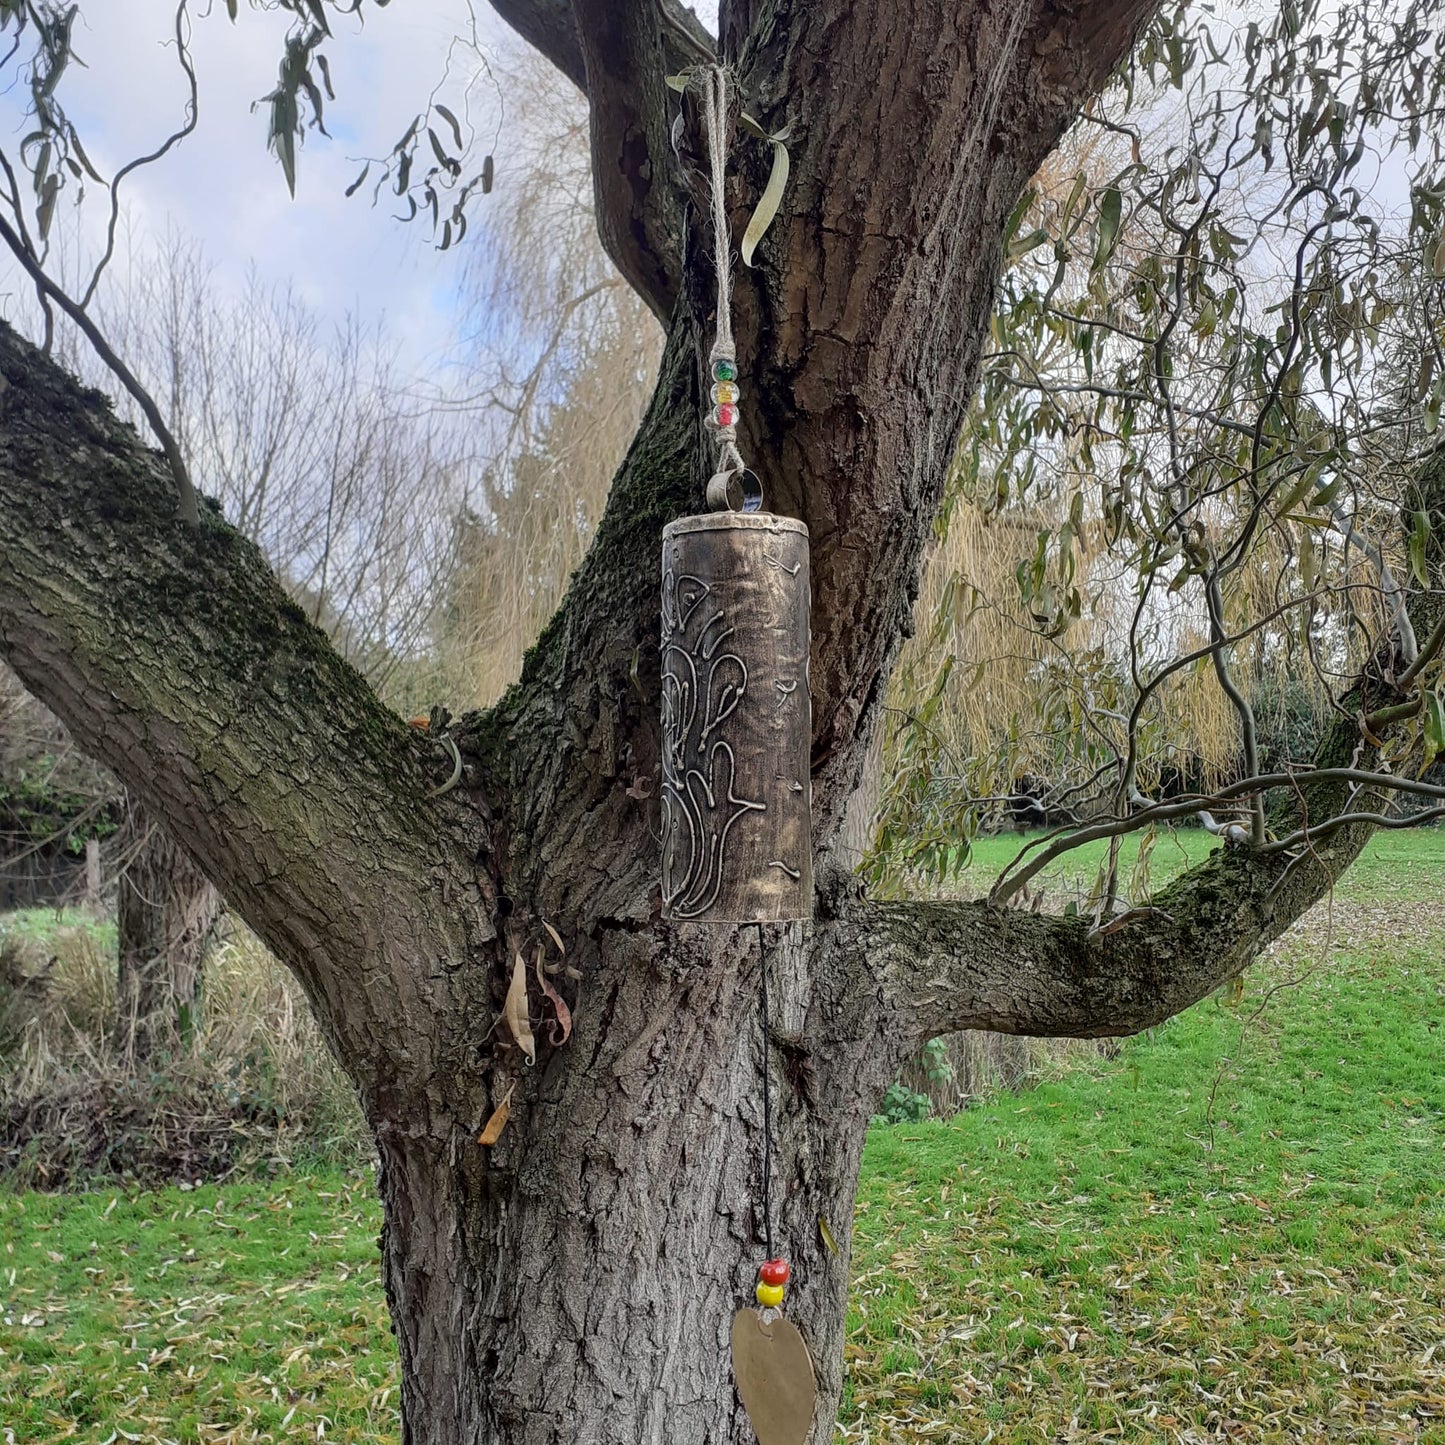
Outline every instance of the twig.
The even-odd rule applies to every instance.
[[[451,753],[453,761],[453,770],[446,782],[428,792],[429,799],[444,796],[456,787],[461,778],[463,768],[462,759],[456,743],[450,735],[443,734],[441,740]]]

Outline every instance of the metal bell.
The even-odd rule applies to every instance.
[[[671,920],[766,922],[812,917],[812,877],[810,761],[811,713],[808,678],[810,585],[808,531],[802,522],[761,512],[724,511],[681,518],[664,528],[662,577],[662,916]]]

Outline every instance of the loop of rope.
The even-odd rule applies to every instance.
[[[703,111],[710,166],[712,225],[713,229],[718,298],[717,303],[716,337],[710,358],[714,363],[720,360],[735,361],[735,351],[730,312],[731,282],[731,258],[725,202],[727,99],[726,70],[719,65],[703,71]]]
[[[712,407],[706,422],[715,434],[718,448],[715,474],[708,488],[708,503],[716,509],[737,509],[739,493],[743,510],[757,511],[762,505],[761,489],[744,461],[737,444],[740,388],[737,382],[736,352],[731,321],[731,248],[726,209],[725,185],[727,156],[728,80],[725,67],[713,66],[700,71],[704,128],[710,168],[711,216],[717,289],[715,339],[709,357]]]

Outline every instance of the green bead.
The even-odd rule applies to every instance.
[[[731,381],[735,379],[737,374],[735,363],[728,360],[720,360],[714,363],[713,372],[715,379],[719,381]]]

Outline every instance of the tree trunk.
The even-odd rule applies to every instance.
[[[220,895],[187,855],[159,826],[149,820],[141,803],[128,796],[122,865],[117,882],[118,1006],[122,1035],[128,1047],[141,1056],[187,1032],[196,1017],[204,956],[223,908]]]
[[[98,839],[92,837],[86,840],[85,849],[85,877],[84,906],[93,913],[99,914],[102,910],[103,902],[102,896],[103,890],[100,843]]]
[[[575,1034],[516,1088],[509,1125],[491,1150],[476,1143],[476,1121],[437,1121],[423,1137],[400,1121],[379,1121],[385,1213],[385,1277],[404,1368],[404,1441],[501,1445],[742,1444],[752,1439],[731,1384],[729,1331],[734,1311],[750,1297],[763,1258],[760,929],[712,930],[700,926],[670,934],[609,932],[589,964]],[[772,1185],[774,1249],[793,1264],[788,1307],[812,1349],[820,1392],[820,1440],[840,1400],[847,1252],[862,1141],[882,1079],[897,1064],[896,1051],[873,1030],[820,1047],[841,1019],[797,926],[766,929],[773,1043],[770,1071],[775,1161]],[[823,1244],[818,1220],[825,1220],[842,1252],[834,1256]],[[515,1080],[503,1075],[492,1086],[501,1095]]]

